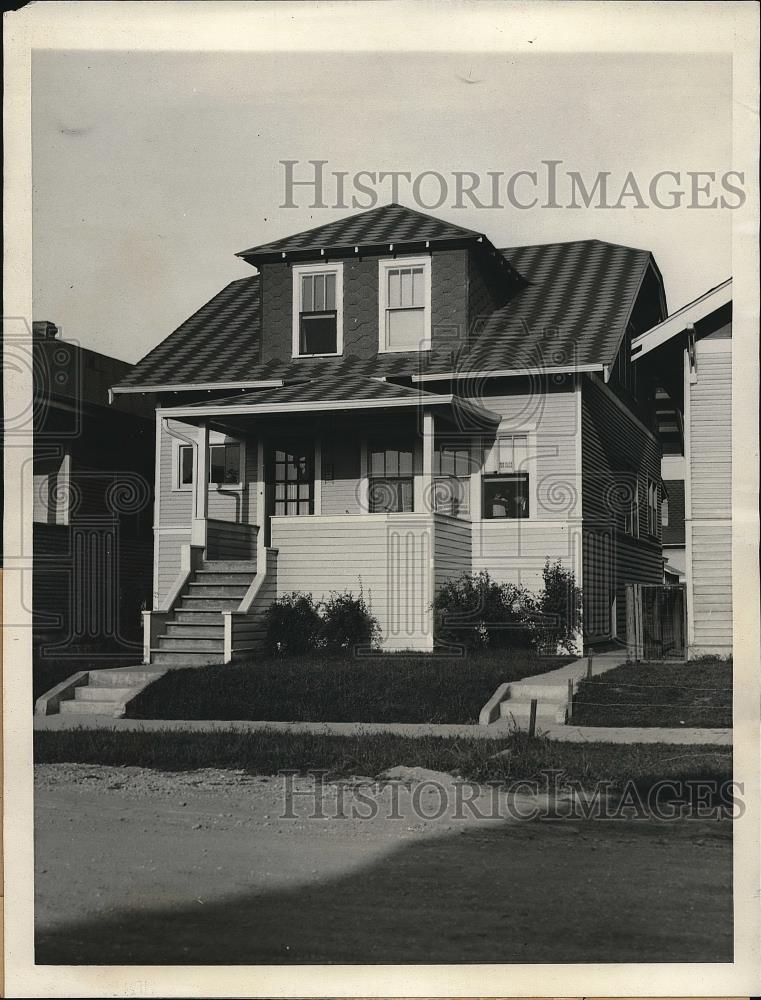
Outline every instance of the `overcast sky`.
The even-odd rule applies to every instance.
[[[66,339],[135,362],[229,281],[253,272],[234,252],[351,213],[330,208],[309,210],[305,194],[296,196],[304,207],[285,210],[282,159],[326,159],[328,171],[435,170],[448,177],[455,170],[515,172],[540,169],[541,161],[555,159],[592,181],[596,171],[610,171],[614,190],[631,170],[644,189],[657,171],[731,171],[731,64],[726,56],[698,56],[422,54],[102,53],[37,51],[33,59],[34,317],[59,323]],[[448,203],[432,213],[487,234],[498,247],[595,237],[653,250],[664,277],[669,307],[672,311],[731,274],[730,211],[723,209],[578,209],[454,208]]]

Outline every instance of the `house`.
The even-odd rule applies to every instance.
[[[116,407],[109,404],[110,385],[127,374],[132,365],[63,340],[52,322],[34,322],[32,345],[34,368],[34,448],[23,495],[32,497],[33,543],[33,638],[37,659],[67,659],[98,656],[107,662],[134,659],[141,646],[141,610],[150,605],[150,577],[152,557],[153,399],[126,396]]]
[[[584,595],[584,640],[591,645],[624,634],[626,582],[662,582],[660,444],[656,433],[654,400],[638,390],[631,340],[663,320],[666,310],[661,276],[650,252],[593,240],[498,249],[482,234],[393,203],[238,253],[257,273],[232,282],[147,355],[113,388],[117,397],[152,392],[157,398],[153,610],[146,614],[145,662],[182,665],[228,661],[261,645],[263,612],[274,597],[291,592],[362,591],[380,622],[384,649],[433,649],[432,599],[443,581],[464,572],[488,570],[494,578],[538,589],[546,557],[572,569]]]
[[[668,492],[667,524],[663,530],[664,555],[668,558],[667,567],[686,583],[688,656],[729,655],[732,650],[732,505],[731,424],[732,390],[732,282],[729,278],[632,341],[632,359],[643,380],[656,387],[662,402],[663,426],[670,431],[664,438],[663,474]]]

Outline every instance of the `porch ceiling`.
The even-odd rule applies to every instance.
[[[259,390],[211,401],[204,401],[188,405],[161,408],[161,414],[198,423],[208,419],[250,415],[303,414],[333,411],[343,411],[401,409],[435,409],[441,414],[459,422],[466,417],[469,424],[494,425],[500,422],[501,416],[468,399],[449,393],[445,394],[430,392],[373,378],[351,377],[342,379],[324,379],[296,382],[276,388]]]

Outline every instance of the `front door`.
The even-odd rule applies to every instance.
[[[314,514],[314,442],[302,440],[280,441],[270,449],[267,466],[266,485],[266,544],[270,545],[270,515],[300,516]]]

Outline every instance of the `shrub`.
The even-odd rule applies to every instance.
[[[534,637],[537,648],[540,652],[553,655],[560,650],[572,653],[576,652],[577,635],[581,628],[582,598],[581,590],[575,586],[575,576],[572,571],[564,569],[560,560],[553,563],[548,558],[543,569],[544,589],[534,602],[535,617]]]
[[[524,589],[512,584],[497,584],[485,570],[475,574],[462,574],[459,578],[447,581],[437,594],[434,603],[436,637],[441,643],[460,644],[471,650],[485,646],[492,648],[525,647],[531,645],[531,632],[527,620],[527,608],[531,597]]]
[[[293,655],[307,652],[315,648],[321,623],[318,609],[311,594],[293,592],[274,601],[268,608],[265,615],[266,641],[270,652],[285,655]]]
[[[380,631],[377,619],[372,615],[361,591],[357,598],[348,592],[332,594],[320,607],[321,622],[318,637],[318,646],[333,654],[350,654],[358,646],[370,647],[379,636]]]

